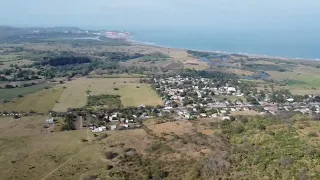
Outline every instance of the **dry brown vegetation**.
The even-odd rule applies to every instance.
[[[0,118],[0,169],[3,179],[39,179],[43,178],[50,179],[87,179],[91,178],[110,179],[217,179],[291,179],[298,176],[302,179],[319,178],[320,154],[318,148],[320,124],[303,116],[295,116],[285,120],[259,117],[239,117],[234,121],[222,121],[211,119],[204,119],[197,121],[184,121],[166,122],[160,119],[151,120],[146,122],[142,129],[122,131],[110,131],[105,134],[94,135],[90,132],[83,130],[60,132],[51,132],[43,128],[44,116],[36,116],[32,117],[25,117],[16,120],[8,117]],[[83,143],[81,139],[87,139]]]

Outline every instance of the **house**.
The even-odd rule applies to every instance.
[[[55,118],[48,118],[50,119],[46,119],[46,123],[49,124],[53,124],[55,122],[54,119]]]

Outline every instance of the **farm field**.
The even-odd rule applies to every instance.
[[[0,104],[0,108],[2,111],[13,112],[11,111],[24,112],[28,112],[33,111],[41,113],[45,113],[52,110],[56,102],[60,96],[63,90],[61,87],[57,87],[59,88],[55,88],[45,89],[31,94],[27,94],[26,96],[19,98],[17,98],[10,102]]]
[[[143,104],[146,105],[162,105],[162,101],[155,91],[153,91],[149,85],[139,83],[139,79],[133,78],[80,78],[58,86],[62,86],[66,87],[63,92],[58,101],[54,107],[53,111],[66,111],[69,107],[75,108],[84,107],[87,103],[87,91],[90,91],[90,95],[100,95],[104,94],[119,95],[122,102],[123,106],[139,106]]]
[[[14,98],[16,98],[20,95],[24,95],[23,96],[27,94],[36,92],[46,88],[49,88],[53,86],[53,84],[47,83],[43,83],[45,84],[40,84],[32,86],[26,87],[17,88],[9,89],[0,89],[0,100],[7,99],[5,100],[10,100]]]
[[[288,81],[288,85],[286,88],[290,90],[292,93],[297,94],[311,94],[318,93],[320,88],[320,74],[315,73],[297,72],[284,72],[268,71],[268,73],[272,76],[269,78],[279,80],[290,80]]]

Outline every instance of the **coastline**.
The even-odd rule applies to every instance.
[[[235,55],[246,56],[249,58],[261,58],[277,60],[286,60],[303,61],[307,61],[320,62],[320,59],[302,58],[295,58],[278,56],[264,55],[258,54],[254,54],[238,52],[226,52],[211,50],[204,50],[185,48],[174,47],[159,45],[155,43],[142,41],[131,39],[127,39],[127,42],[133,45],[139,45],[153,47],[167,48],[181,50],[185,50],[185,51],[189,50],[201,52],[207,52],[219,54],[224,55]]]

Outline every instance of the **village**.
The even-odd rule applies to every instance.
[[[200,118],[214,118],[222,120],[233,120],[238,115],[277,115],[283,112],[299,113],[308,115],[319,118],[320,108],[320,97],[315,95],[295,96],[287,91],[275,91],[271,92],[259,90],[255,87],[252,87],[239,80],[231,79],[222,79],[195,77],[182,77],[178,75],[177,76],[163,77],[144,79],[140,81],[150,84],[162,99],[165,104],[154,107],[142,105],[138,107],[126,107],[115,109],[89,111],[84,108],[72,109],[65,113],[49,112],[52,118],[48,118],[45,123],[51,125],[56,123],[56,117],[65,117],[70,114],[74,115],[75,123],[79,126],[72,129],[89,128],[93,132],[100,132],[108,130],[120,130],[140,128],[143,121],[147,119],[154,118],[177,120],[194,120]],[[3,112],[3,116],[12,116],[17,117],[31,115],[35,112],[26,113],[7,112]]]
[[[216,118],[222,120],[231,120],[235,119],[235,115],[247,115],[248,113],[252,115],[277,115],[284,112],[299,113],[319,118],[320,108],[320,100],[319,96],[310,95],[306,96],[296,96],[292,95],[286,91],[280,95],[281,91],[269,92],[260,91],[253,87],[249,87],[238,80],[230,80],[225,83],[225,80],[215,80],[210,78],[190,77],[182,77],[178,75],[164,78],[152,78],[145,82],[150,84],[157,92],[164,102],[163,106],[152,107],[143,105],[135,108],[126,108],[100,112],[96,112],[88,116],[92,123],[88,124],[92,132],[99,132],[107,130],[122,130],[127,129],[140,128],[143,120],[154,118],[158,118],[176,120],[194,120],[200,118]],[[282,98],[271,98],[275,96],[277,97],[282,96]],[[98,125],[103,123],[103,127]]]

